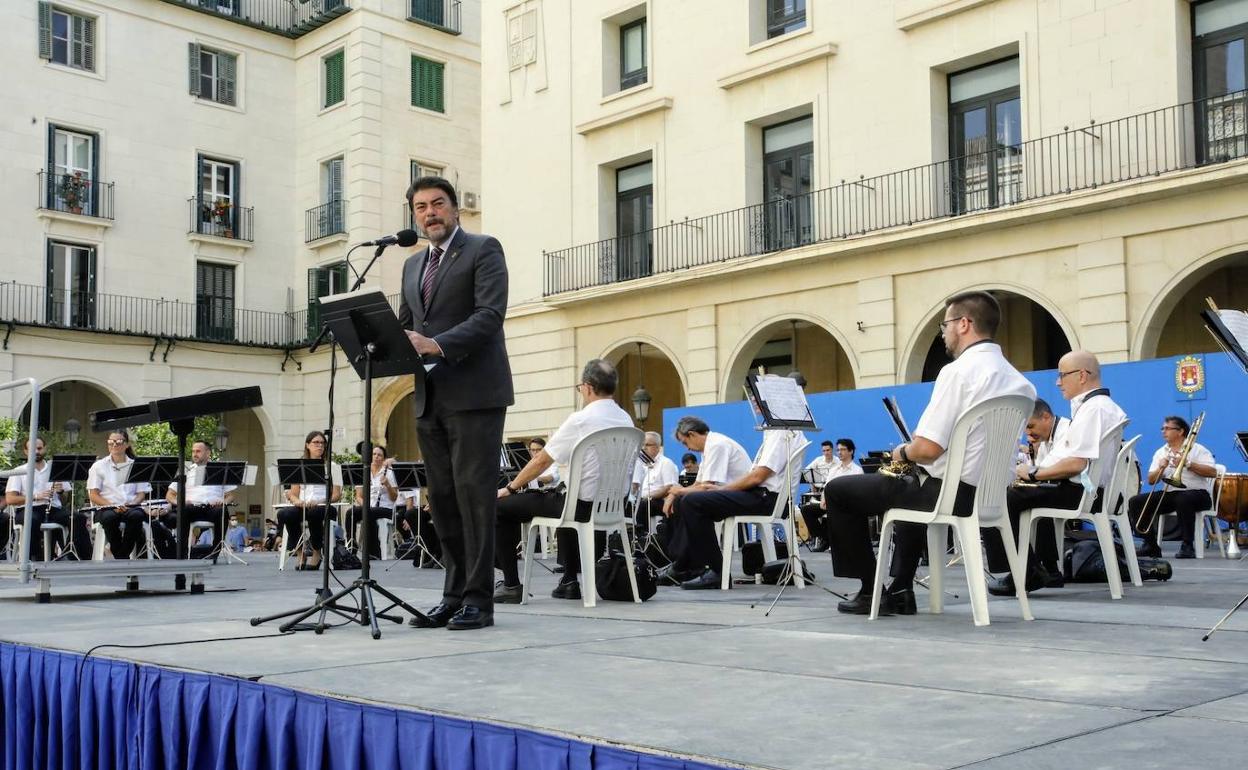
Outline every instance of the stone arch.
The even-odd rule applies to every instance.
[[[47,432],[58,433],[71,416],[80,424],[80,441],[89,443],[92,436],[89,421],[89,412],[119,407],[126,403],[123,397],[112,387],[95,378],[71,375],[55,378],[40,384],[41,401],[40,412],[45,414],[47,421]],[[24,392],[22,400],[13,414],[16,418],[29,424],[33,417],[29,413],[31,405],[31,395]]]
[[[898,383],[904,384],[921,382],[925,361],[936,335],[935,326],[943,315],[946,297],[942,297],[938,302],[929,308],[918,325],[911,332],[900,354],[898,370]],[[997,282],[964,287],[947,295],[951,296],[965,291],[982,290],[993,292],[1003,292],[1028,300],[1048,315],[1064,335],[1071,349],[1078,349],[1080,345],[1075,327],[1056,302],[1033,288],[1009,282]]]
[[[1131,361],[1156,357],[1165,330],[1175,312],[1203,282],[1224,269],[1242,269],[1248,265],[1248,243],[1240,243],[1210,252],[1188,263],[1184,269],[1173,274],[1168,281],[1157,290],[1141,317],[1129,351]],[[1237,294],[1219,302],[1219,306],[1242,308],[1248,301],[1233,303],[1233,299],[1244,295]],[[1196,296],[1193,301],[1202,310],[1205,306],[1203,296]],[[1206,350],[1217,350],[1216,344],[1210,336]],[[1194,307],[1191,322],[1199,325]],[[1217,287],[1211,287],[1210,295],[1218,293]],[[1225,289],[1231,292],[1238,287],[1228,285]]]
[[[756,353],[767,341],[759,342],[760,337],[779,331],[794,321],[801,322],[831,338],[837,345],[842,359],[835,368],[839,370],[842,363],[848,368],[848,376],[838,372],[840,378],[848,381],[848,388],[852,389],[859,380],[859,364],[854,350],[843,333],[833,324],[826,319],[816,315],[798,312],[788,312],[775,315],[760,321],[745,334],[727,358],[719,377],[718,396],[721,402],[741,400],[740,390],[748,369]],[[799,328],[798,368],[811,359],[810,346],[801,347],[802,332]],[[831,389],[845,389],[838,387]]]
[[[246,411],[253,414],[260,426],[264,439],[264,445],[267,446],[279,438],[275,422],[264,405],[240,411]],[[217,391],[231,389],[235,385],[211,385],[200,388],[195,394],[197,395]]]
[[[652,399],[649,415],[638,426],[644,430],[662,431],[662,409],[683,406],[687,403],[688,386],[687,377],[670,348],[659,340],[645,335],[635,335],[612,342],[599,356],[615,365],[620,377],[616,393],[617,401],[629,414],[633,414],[632,395],[639,384],[644,384]],[[640,345],[641,359],[637,358]]]

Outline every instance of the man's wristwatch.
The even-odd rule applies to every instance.
[[[901,461],[906,462],[911,462],[907,454],[905,445],[902,445],[898,451],[899,456]]]
[[[1037,469],[1033,467],[1029,472],[1027,477],[1030,482],[1034,483],[1038,481],[1036,475]]]
[[[513,495],[519,494],[520,490],[513,487],[511,483],[508,483],[505,487],[508,492]]]

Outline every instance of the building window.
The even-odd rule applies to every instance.
[[[806,27],[806,0],[766,0],[767,28],[767,38],[770,39]]]
[[[345,101],[345,54],[343,50],[338,50],[322,59],[323,79],[323,95],[322,108],[327,108]]]
[[[1010,204],[1021,199],[1023,162],[1019,60],[1014,57],[1005,60],[950,75],[948,79],[949,97],[951,175],[954,191],[952,204],[955,214]]]
[[[315,338],[320,332],[320,310],[318,298],[340,293],[347,291],[348,269],[346,263],[342,262],[323,267],[312,268],[308,272],[308,296],[307,331],[309,339]]]
[[[40,57],[48,61],[83,70],[95,71],[96,22],[95,18],[59,8],[47,2],[39,2],[38,9]]]
[[[237,59],[235,55],[210,49],[195,43],[189,43],[189,92],[201,99],[228,105],[235,105]]]
[[[198,161],[198,188],[196,192],[197,214],[197,232],[222,237],[233,237],[237,229],[237,215],[239,203],[238,163],[199,156]]]
[[[1220,162],[1248,155],[1248,95],[1244,92],[1248,84],[1248,63],[1245,56],[1245,45],[1248,38],[1248,0],[1212,0],[1193,6],[1193,60],[1198,120],[1201,126],[1200,162]]]
[[[202,262],[196,262],[196,338],[201,339],[234,342],[234,324],[235,270],[233,266]]]
[[[444,64],[413,55],[411,59],[410,86],[412,106],[437,112],[445,112],[444,97]]]
[[[49,127],[49,148],[47,160],[48,180],[46,193],[48,209],[95,216],[99,203],[98,188],[95,182],[98,175],[97,137],[93,134],[62,128],[54,125]]]
[[[537,10],[528,10],[512,16],[508,19],[508,53],[509,69],[515,70],[536,62],[537,58]]]
[[[646,48],[647,18],[643,17],[620,27],[619,39],[621,68],[620,69],[620,91],[647,83]]]
[[[766,250],[771,251],[790,248],[812,242],[813,238],[811,196],[813,177],[813,122],[810,116],[765,128],[763,132],[764,204],[764,231],[766,235]]]
[[[49,324],[78,328],[94,328],[96,311],[96,252],[94,247],[66,242],[50,241],[48,245],[45,306],[46,317]]]
[[[647,276],[653,273],[653,176],[652,163],[648,161],[616,170],[616,255],[614,280],[619,281]]]

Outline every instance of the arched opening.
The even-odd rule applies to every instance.
[[[1021,372],[1056,368],[1058,360],[1072,349],[1072,344],[1057,319],[1041,305],[1028,297],[1005,290],[991,290],[992,294],[1002,306],[1002,321],[995,338],[1000,345],[1007,360]],[[934,381],[941,368],[952,360],[946,351],[937,326],[944,313],[942,309],[925,326],[931,330],[931,342],[924,350],[919,382]]]
[[[622,408],[636,419],[634,397],[641,385],[650,397],[646,419],[637,421],[637,426],[643,430],[662,432],[662,410],[686,405],[685,392],[680,375],[673,362],[664,351],[649,343],[636,341],[622,344],[604,357],[616,366],[619,377],[616,393],[616,400]]]
[[[48,385],[40,391],[39,415],[36,423],[51,453],[68,451],[72,450],[100,454],[103,450],[90,429],[89,416],[91,412],[115,408],[122,405],[101,388],[89,382],[78,380],[66,380]],[[31,404],[28,398],[19,412],[18,423],[24,434],[31,424]],[[77,433],[77,441],[71,441],[71,433]],[[71,420],[77,423],[75,431]]]
[[[1207,307],[1206,298],[1212,298],[1219,308],[1242,309],[1248,306],[1248,252],[1232,255],[1216,262],[1205,271],[1192,276],[1175,290],[1177,296],[1169,299],[1174,303],[1159,333],[1153,357],[1162,358],[1190,353],[1219,352],[1220,348],[1204,327],[1199,313]]]
[[[400,398],[390,413],[386,423],[383,440],[390,456],[406,462],[417,461],[421,459],[419,446],[416,435],[414,407],[414,394],[410,391]]]
[[[257,476],[254,485],[240,487],[235,493],[236,513],[252,535],[264,535],[264,517],[272,517],[274,512],[267,510],[269,489],[267,485],[265,448],[267,440],[264,427],[254,408],[222,413],[222,424],[228,433],[225,449],[216,451],[215,456],[222,460],[242,460],[257,468]]]
[[[838,340],[823,327],[804,319],[786,319],[773,322],[760,329],[739,349],[723,384],[722,394],[725,402],[743,399],[743,387],[747,373],[757,371],[760,366],[768,373],[788,374],[796,368],[806,380],[806,394],[855,389],[855,373],[845,350]]]

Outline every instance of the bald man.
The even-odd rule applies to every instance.
[[[1087,351],[1073,351],[1060,358],[1056,382],[1063,396],[1070,401],[1072,418],[1065,429],[1053,435],[1047,452],[1033,464],[1020,465],[1016,471],[1019,480],[1052,483],[1042,487],[1011,487],[1007,494],[1007,506],[1013,529],[1017,536],[1021,512],[1035,508],[1073,509],[1078,506],[1084,489],[1081,477],[1092,461],[1098,459],[1101,438],[1110,428],[1126,418],[1126,413],[1111,399],[1109,390],[1102,385],[1100,366],[1095,356]],[[1051,529],[1043,526],[1037,528],[1037,539],[1027,561],[1027,591],[1060,586],[1064,582],[1059,562],[1061,544],[1056,542]],[[999,534],[994,530],[984,530],[989,572],[1006,572],[1005,577],[989,581],[989,591],[996,595],[1014,596],[1014,585]],[[1096,505],[1099,509],[1101,491],[1112,472],[1112,462],[1102,463],[1100,478],[1087,480],[1098,489]]]

